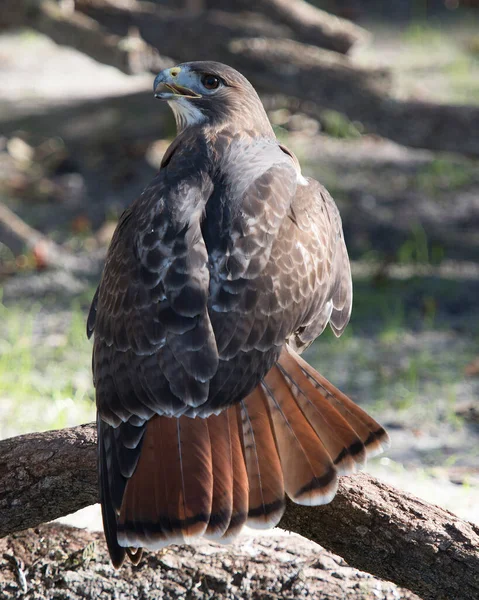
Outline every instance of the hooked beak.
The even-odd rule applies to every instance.
[[[166,100],[174,99],[179,97],[188,98],[201,98],[201,95],[188,88],[181,85],[175,81],[173,83],[170,73],[167,71],[159,74],[156,78],[154,84],[154,92],[155,98]]]

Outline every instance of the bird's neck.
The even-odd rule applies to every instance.
[[[189,130],[202,131],[207,139],[226,132],[233,137],[244,134],[252,137],[275,138],[274,132],[265,110],[259,101],[249,110],[248,106],[237,107],[232,111],[230,107],[223,112],[220,107],[214,114],[207,114],[187,99],[180,99],[169,103],[174,115],[177,127],[177,134],[179,135]]]
[[[178,99],[168,103],[171,108],[175,118],[177,129],[177,134],[179,135],[188,128],[197,126],[203,124],[207,119],[200,109],[187,100]]]

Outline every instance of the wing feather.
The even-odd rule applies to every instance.
[[[122,215],[109,250],[103,276],[90,310],[86,331],[95,333],[93,365],[99,415],[101,492],[104,503],[105,526],[115,564],[120,564],[125,555],[116,542],[116,522],[125,490],[132,488],[124,518],[136,514],[138,497],[150,490],[147,465],[154,469],[155,455],[152,451],[143,459],[144,476],[129,486],[140,459],[143,430],[151,431],[151,444],[161,447],[150,426],[158,413],[162,428],[172,426],[173,418],[205,417],[242,400],[251,393],[278,359],[285,342],[300,352],[320,334],[328,322],[338,336],[349,321],[352,297],[350,269],[339,214],[333,200],[319,183],[301,176],[294,155],[280,148],[275,141],[228,138],[218,167],[213,176],[203,147],[192,154],[197,139],[191,138],[187,150],[177,140],[165,166],[140,198]],[[229,539],[248,518],[248,495],[255,506],[250,518],[265,514],[271,498],[279,497],[283,488],[268,471],[259,448],[266,443],[278,466],[289,461],[287,446],[294,431],[306,431],[306,438],[314,441],[316,434],[299,410],[286,412],[287,402],[273,404],[264,387],[271,417],[281,432],[277,457],[272,439],[256,438],[268,425],[267,419],[250,421],[243,403],[243,419],[239,424],[235,409],[228,411],[229,437],[222,438],[220,429],[207,432],[205,449],[190,448],[188,436],[178,440],[174,453],[180,466],[199,459],[204,471],[218,464],[218,478],[208,483],[208,489],[222,491],[231,483],[233,489],[219,502],[213,495],[203,513],[225,513],[219,530],[205,518],[202,528]],[[327,455],[317,457],[311,448],[293,446],[307,476],[317,477],[331,466]],[[225,451],[231,450],[231,459],[220,461],[209,451],[210,435],[222,440]],[[151,500],[144,510],[153,512],[163,485],[157,477]],[[293,468],[284,484],[290,495],[296,496],[296,475]],[[205,426],[203,419],[192,419],[188,431]],[[239,426],[247,442],[245,467]],[[254,483],[248,492],[246,465]],[[233,466],[233,480],[227,473],[230,462]],[[191,482],[180,482],[184,493]]]

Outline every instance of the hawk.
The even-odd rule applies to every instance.
[[[164,156],[160,170],[136,201],[122,214],[111,243],[100,282],[88,318],[88,335],[94,334],[93,375],[96,390],[100,494],[105,534],[113,565],[119,568],[127,554],[137,564],[143,548],[154,549],[200,537],[228,542],[246,525],[259,528],[275,527],[284,512],[286,495],[298,504],[318,505],[330,502],[336,493],[338,475],[354,472],[364,464],[366,457],[387,447],[389,437],[382,427],[299,356],[328,325],[338,337],[349,322],[352,300],[351,272],[339,212],[329,193],[315,180],[303,176],[296,156],[277,140],[257,93],[245,77],[231,67],[215,62],[188,62],[163,71],[154,79],[155,96],[168,102],[176,117],[177,135]]]

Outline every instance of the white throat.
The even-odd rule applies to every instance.
[[[168,102],[174,114],[178,130],[178,134],[187,127],[192,125],[196,125],[206,120],[206,118],[199,108],[195,107],[187,98],[178,98]]]

